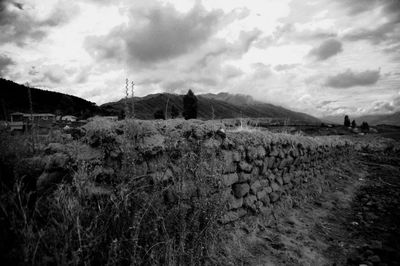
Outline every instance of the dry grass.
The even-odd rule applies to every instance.
[[[143,178],[132,176],[134,164],[127,164],[116,173],[116,178],[111,186],[101,186],[95,182],[94,166],[80,162],[72,170],[72,181],[59,184],[55,190],[40,195],[25,186],[26,178],[13,173],[11,185],[1,184],[1,241],[14,240],[8,245],[1,243],[1,260],[7,264],[61,265],[194,265],[215,264],[217,241],[220,228],[217,222],[224,204],[218,195],[208,194],[217,186],[215,177],[218,165],[214,165],[215,159],[200,151],[190,152],[180,158],[179,171],[174,173],[174,179],[167,183],[154,183],[149,177]],[[85,141],[103,148],[108,145],[112,145],[115,138],[115,130],[120,124],[95,120],[87,125]],[[125,161],[129,161],[135,154],[134,140],[155,130],[150,124],[127,120],[126,143],[132,144],[125,147]],[[32,155],[16,142],[1,143],[8,147],[7,154],[14,156],[15,161],[11,162],[0,160],[12,169],[18,160]],[[183,185],[189,181],[194,183],[194,187],[202,188],[194,194]]]

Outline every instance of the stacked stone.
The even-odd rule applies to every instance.
[[[241,145],[222,150],[222,155],[224,163],[224,167],[223,174],[221,178],[221,184],[224,188],[224,195],[227,200],[227,207],[228,211],[221,221],[225,223],[236,220],[249,213],[254,213],[263,212],[267,210],[275,203],[280,200],[283,193],[287,193],[293,189],[308,181],[308,179],[321,174],[323,166],[321,165],[322,161],[326,162],[327,158],[331,158],[342,153],[341,147],[331,147],[327,145],[314,147],[310,146],[306,147],[300,143],[296,145],[287,143],[272,143],[245,147]]]

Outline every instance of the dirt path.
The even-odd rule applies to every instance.
[[[336,167],[332,167],[328,172],[328,177],[320,184],[310,189],[310,194],[299,193],[301,200],[295,196],[290,199],[293,208],[273,219],[268,225],[257,223],[258,230],[250,230],[248,223],[244,223],[242,239],[248,250],[248,256],[241,261],[241,265],[382,265],[400,265],[400,156],[387,155],[357,154],[352,163],[343,163]]]

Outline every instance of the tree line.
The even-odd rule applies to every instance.
[[[357,127],[356,121],[354,119],[351,123],[350,120],[350,119],[348,115],[345,115],[344,120],[344,126],[349,128],[350,127],[354,129]],[[367,122],[363,121],[360,127],[360,129],[364,132],[368,132],[369,130],[369,126]]]

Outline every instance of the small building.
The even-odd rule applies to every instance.
[[[103,119],[111,121],[118,121],[118,116],[93,116],[95,117],[91,117],[87,119],[89,122],[93,121],[97,119]]]
[[[67,116],[62,116],[61,119],[63,121],[71,122],[75,122],[77,121],[77,117],[72,115],[65,115]]]
[[[54,114],[46,113],[40,113],[30,114],[18,112],[15,112],[11,114],[10,130],[24,130],[31,127],[33,125],[37,126],[38,127],[43,127],[47,128],[51,127],[54,122],[55,122],[55,118],[56,118]]]
[[[118,116],[103,116],[103,118],[104,118],[111,121],[118,121]]]

